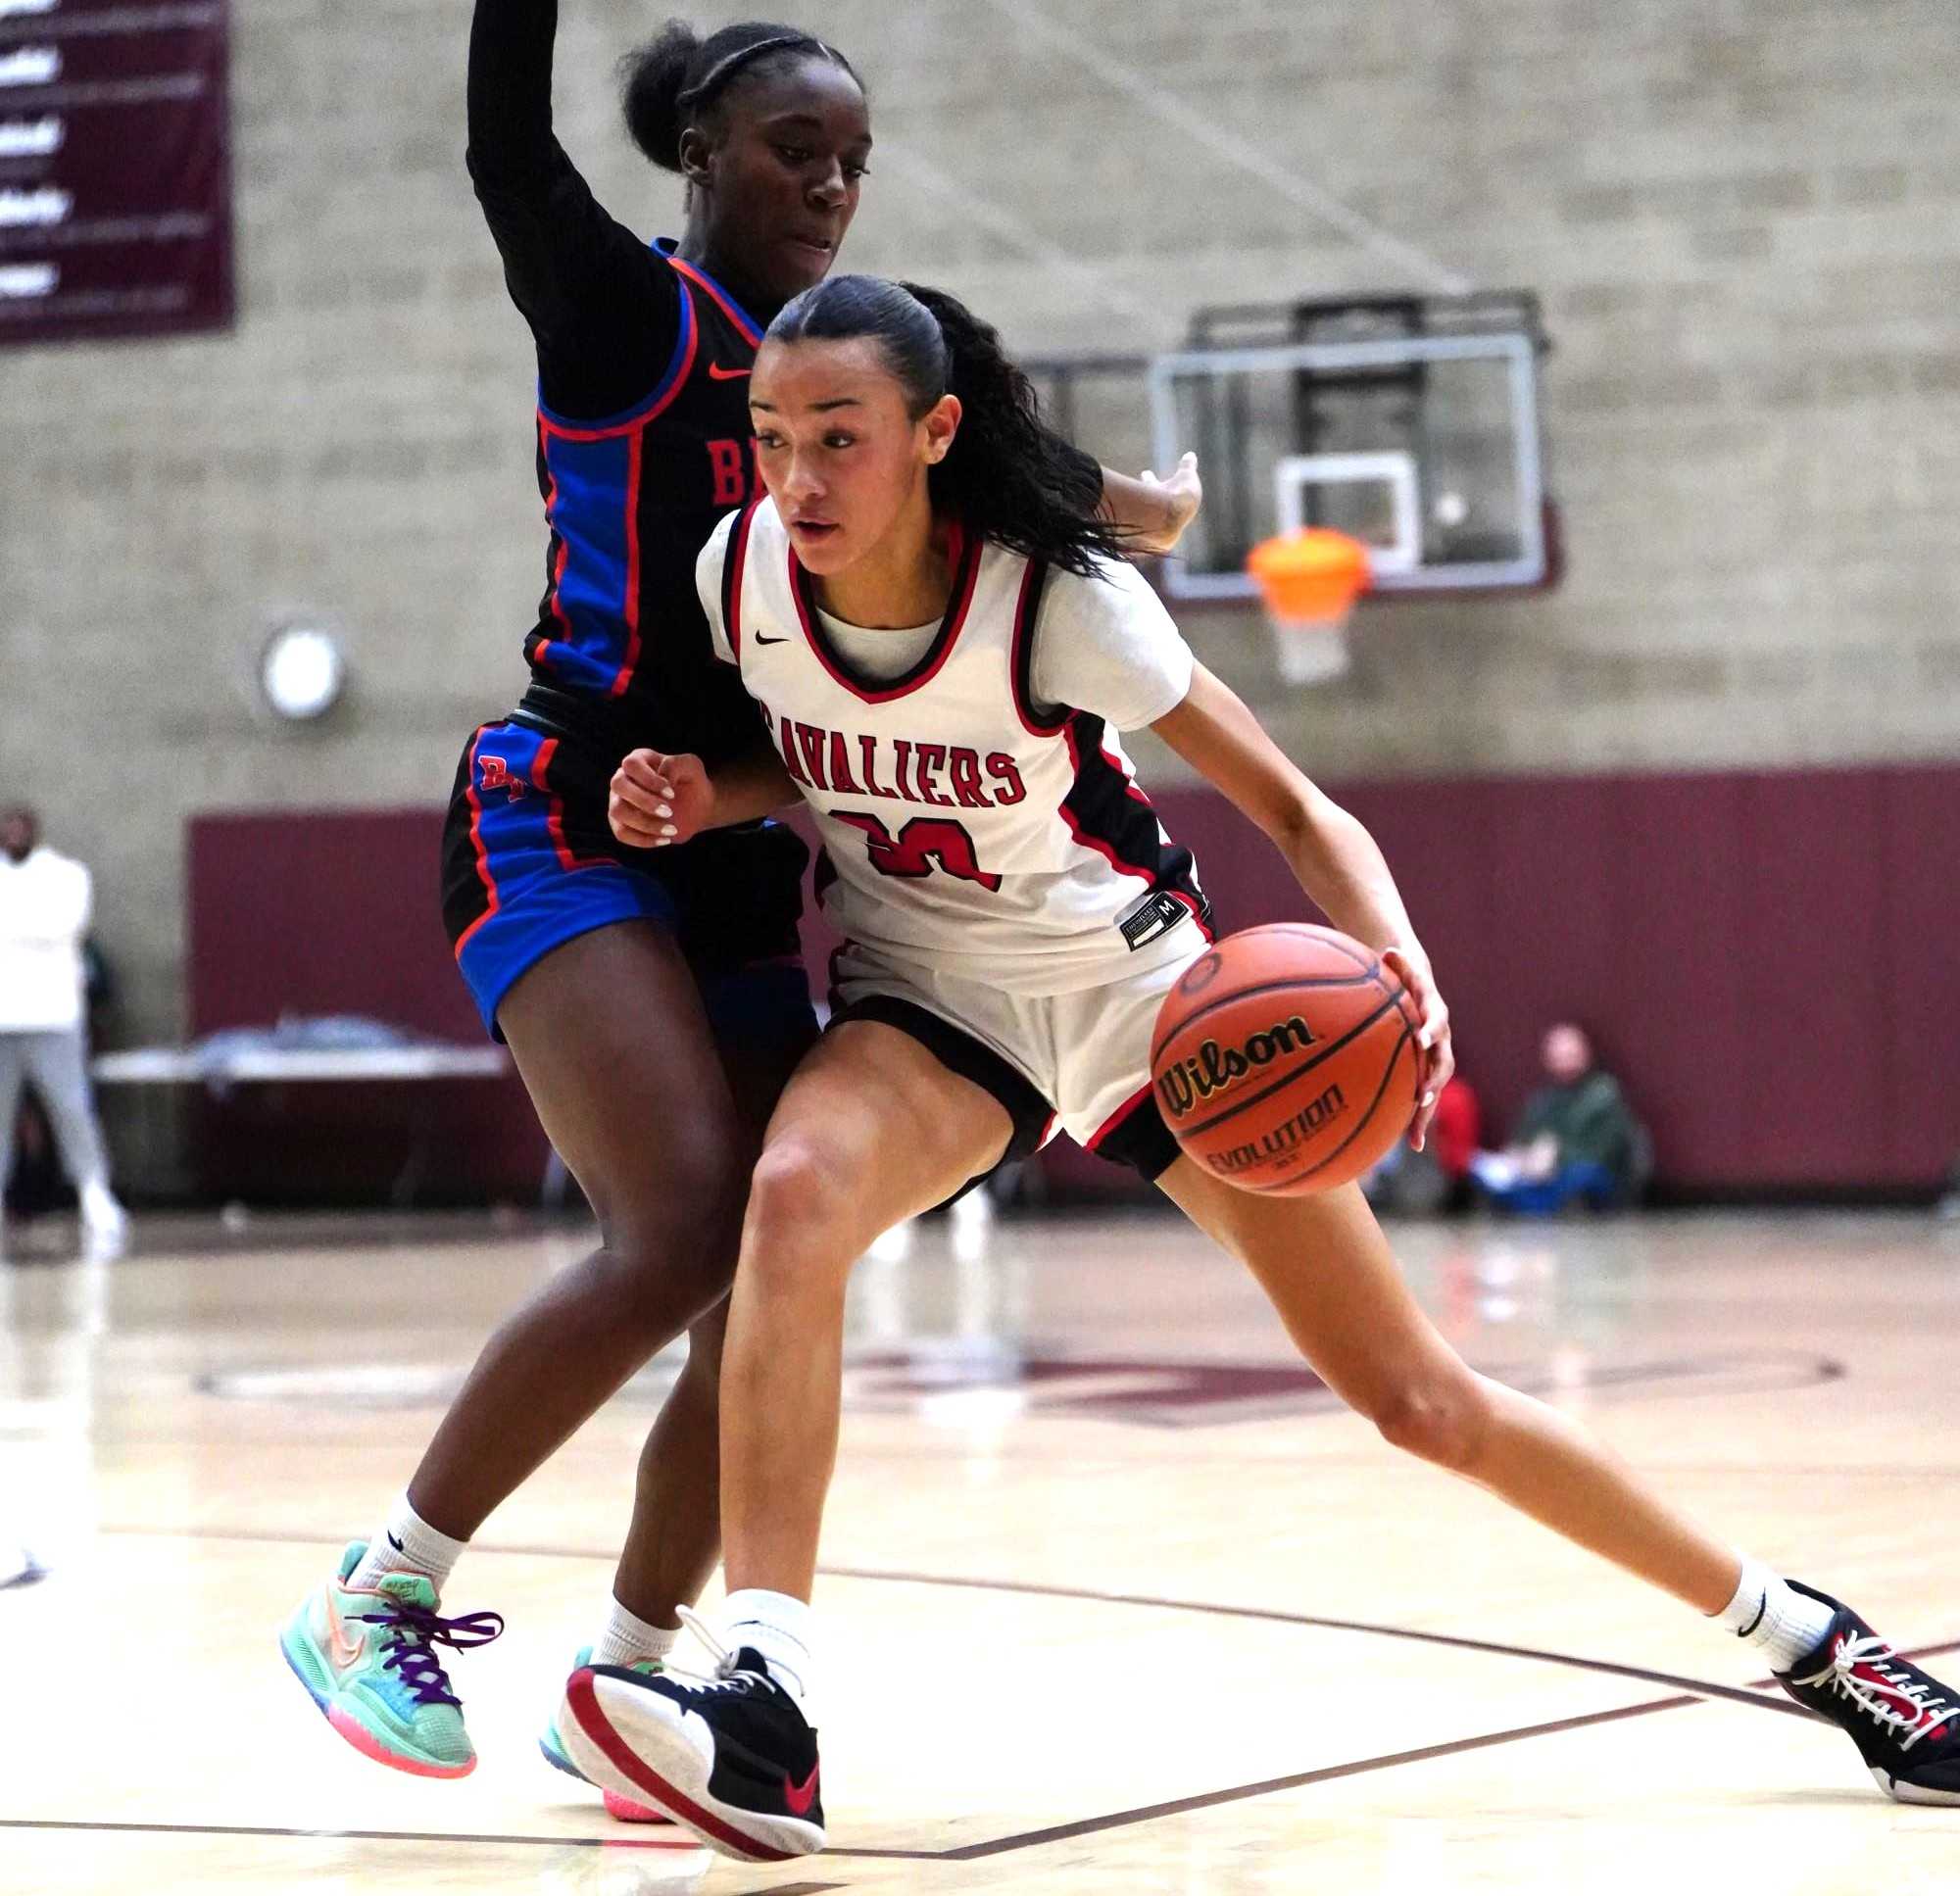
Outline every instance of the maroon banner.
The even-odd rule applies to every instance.
[[[0,0],[0,344],[164,334],[228,326],[232,314],[226,0]]]

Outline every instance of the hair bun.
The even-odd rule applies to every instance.
[[[679,142],[687,121],[679,103],[686,73],[702,43],[692,24],[682,19],[670,19],[658,35],[620,63],[624,80],[622,104],[626,125],[635,144],[652,163],[674,172],[681,171]]]

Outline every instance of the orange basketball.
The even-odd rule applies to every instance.
[[[1417,1104],[1419,1017],[1405,985],[1371,949],[1331,928],[1275,923],[1223,938],[1185,973],[1159,1008],[1151,1070],[1164,1118],[1185,1152],[1218,1178],[1252,1192],[1296,1196],[1348,1183],[1379,1161],[1405,1132]]]

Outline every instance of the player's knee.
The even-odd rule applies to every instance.
[[[843,1167],[815,1142],[792,1135],[769,1145],[758,1162],[750,1188],[744,1246],[744,1271],[752,1267],[766,1276],[781,1272],[803,1275],[825,1257],[847,1250],[853,1201]]]
[[[739,1231],[755,1147],[733,1125],[699,1128],[674,1160],[663,1155],[652,1188],[668,1216],[687,1222],[705,1240],[711,1236],[729,1242]]]
[[[610,1193],[599,1213],[606,1255],[630,1293],[657,1305],[670,1337],[676,1293],[695,1310],[707,1307],[732,1282],[745,1184],[741,1154],[730,1142],[682,1138],[663,1148],[658,1167]]]
[[[1466,1370],[1454,1376],[1413,1378],[1392,1386],[1370,1416],[1384,1439],[1394,1447],[1456,1473],[1471,1473],[1482,1457],[1488,1427],[1488,1407],[1480,1381]]]

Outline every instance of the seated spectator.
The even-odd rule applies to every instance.
[[[1542,1042],[1542,1059],[1548,1083],[1530,1096],[1508,1148],[1475,1154],[1468,1169],[1480,1192],[1494,1205],[1526,1213],[1557,1212],[1579,1202],[1600,1210],[1634,1202],[1643,1182],[1646,1135],[1629,1106],[1618,1081],[1598,1064],[1585,1029],[1568,1022],[1551,1026]]]
[[[1460,1209],[1468,1198],[1468,1176],[1481,1134],[1481,1103],[1472,1088],[1459,1071],[1446,1084],[1438,1100],[1423,1150],[1418,1153],[1402,1141],[1360,1181],[1368,1201],[1378,1212],[1420,1216]]]

